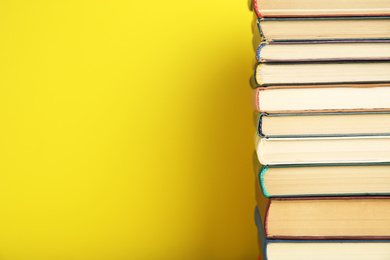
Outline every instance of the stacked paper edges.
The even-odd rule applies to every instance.
[[[378,260],[390,259],[390,135],[390,1],[375,0],[367,2],[355,0],[332,1],[328,0],[308,1],[290,0],[249,0],[249,6],[254,12],[253,27],[253,47],[255,52],[254,73],[250,81],[256,129],[254,161],[257,205],[255,211],[255,217],[261,253],[260,259],[279,260],[310,260],[314,259],[351,260],[363,259]]]

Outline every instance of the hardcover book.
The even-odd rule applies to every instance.
[[[390,111],[390,84],[350,84],[348,85],[294,85],[272,86],[255,88],[252,92],[251,99],[252,107],[259,112],[270,113],[291,113],[320,112],[339,112],[384,111]]]
[[[309,197],[318,196],[364,196],[368,195],[377,196],[390,195],[390,163],[379,163],[367,164],[362,163],[358,164],[318,164],[296,165],[266,165],[261,167],[257,174],[257,181],[262,193],[265,197],[301,197],[305,196]]]
[[[383,40],[371,41],[325,41],[309,42],[305,41],[301,42],[261,42],[261,38],[253,38],[253,46],[255,50],[257,62],[299,62],[322,61],[373,61],[390,60],[390,41]]]
[[[306,137],[325,137],[362,136],[372,136],[385,135],[390,136],[390,112],[355,112],[329,113],[298,113],[272,114],[262,113],[258,115],[257,124],[258,136],[268,138],[283,138]]]
[[[254,36],[268,42],[275,41],[300,41],[304,40],[315,41],[321,41],[325,40],[329,41],[340,40],[377,40],[390,39],[390,16],[379,16],[375,17],[346,17],[300,18],[261,18],[256,21],[258,29],[253,32],[260,35],[258,36]]]
[[[314,1],[300,0],[248,0],[249,10],[254,10],[258,17],[305,17],[348,16],[383,16],[390,15],[390,1],[386,0],[372,0],[368,1],[346,0],[318,0]]]
[[[365,197],[326,197],[270,198],[265,212],[260,210],[261,215],[265,216],[264,224],[265,236],[270,239],[322,240],[331,239],[371,240],[380,239],[390,239],[390,197],[386,196],[367,196]]]
[[[366,136],[344,137],[296,138],[261,138],[256,133],[255,142],[258,159],[262,165],[299,164],[358,163],[373,163],[390,162],[390,136]]]
[[[258,234],[260,249],[264,260],[330,260],[385,260],[390,259],[390,240],[300,240],[272,239],[268,238],[264,231],[264,221],[260,214],[259,210],[256,206],[255,211],[255,222],[258,230]]]
[[[361,62],[319,62],[311,63],[307,62],[291,63],[258,63],[255,69],[255,74],[254,78],[257,86],[299,85],[322,84],[346,84],[379,83],[390,83],[390,62],[370,61]]]

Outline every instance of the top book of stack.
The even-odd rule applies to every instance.
[[[376,16],[390,16],[390,0],[293,0],[295,1],[287,0],[248,0],[249,8],[255,12],[259,18],[268,17],[270,18],[275,17],[351,17]]]

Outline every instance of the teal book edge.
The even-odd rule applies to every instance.
[[[352,115],[367,114],[365,115],[374,114],[390,114],[390,111],[376,111],[372,112],[335,112],[313,113],[292,113],[274,114],[262,113],[258,116],[257,125],[257,133],[260,137],[268,139],[269,138],[302,138],[325,137],[347,137],[370,136],[390,136],[390,132],[388,133],[376,133],[354,134],[324,134],[302,135],[266,135],[263,131],[263,117],[272,117],[295,116],[307,116],[330,115]]]
[[[299,168],[306,167],[322,167],[327,166],[325,167],[342,166],[390,166],[390,162],[388,163],[385,162],[381,163],[355,163],[333,164],[301,164],[279,165],[262,165],[258,173],[258,179],[261,191],[264,196],[268,198],[278,198],[301,197],[327,197],[350,196],[385,196],[390,195],[390,193],[351,193],[329,194],[305,194],[295,195],[297,194],[291,195],[272,195],[268,193],[266,187],[264,179],[265,174],[267,174],[269,168],[294,168],[301,167]]]
[[[390,240],[289,240],[271,239],[267,239],[265,235],[263,224],[262,222],[260,213],[257,206],[255,208],[254,220],[255,218],[255,223],[257,227],[260,244],[263,254],[263,256],[264,260],[268,260],[267,250],[268,244],[273,243],[390,243]]]

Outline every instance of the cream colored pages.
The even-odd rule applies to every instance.
[[[308,199],[286,201],[282,200],[273,200],[269,208],[268,215],[267,230],[270,237],[284,236],[285,237],[352,237],[387,237],[390,233],[390,199],[366,199],[324,199],[306,200]]]
[[[261,129],[264,135],[327,135],[331,135],[342,134],[346,135],[351,134],[390,134],[390,113],[378,113],[356,114],[343,114],[338,114],[293,115],[289,116],[262,116],[262,120]]]
[[[355,165],[351,166],[332,166],[310,167],[269,167],[263,176],[266,192],[272,196],[316,194],[367,194],[365,193],[377,194],[381,193],[390,194],[390,165]]]
[[[351,87],[329,87],[327,88],[281,88],[267,89],[257,92],[257,106],[263,111],[295,111],[299,110],[303,111],[308,110],[342,110],[365,109],[390,109],[390,87],[357,88]]]
[[[366,82],[390,82],[390,62],[384,63],[373,62],[371,63],[326,63],[308,64],[304,63],[292,64],[264,64],[257,66],[256,77],[257,82],[264,84],[289,84],[312,83],[320,83],[349,82],[353,83]]]
[[[266,139],[262,138],[258,139],[256,149],[259,160],[263,165],[290,164],[326,163],[382,162],[390,162],[390,137],[380,137],[375,136],[371,137],[362,137],[324,138],[274,138]]]
[[[390,0],[314,0],[296,0],[292,1],[288,0],[254,0],[256,11],[263,16],[322,16],[350,16],[369,15],[373,16],[380,15],[390,15]]]
[[[260,56],[261,60],[281,60],[285,61],[292,60],[317,60],[330,59],[328,60],[337,59],[341,60],[378,59],[390,58],[390,43],[385,43],[381,42],[377,43],[373,42],[369,43],[348,43],[331,43],[287,44],[265,44],[260,51]]]
[[[317,20],[267,20],[261,21],[260,24],[264,38],[270,41],[275,40],[305,40],[309,39],[320,40],[347,39],[378,39],[390,37],[390,19],[319,19]]]
[[[269,260],[347,260],[386,260],[390,259],[390,243],[347,243],[350,241],[344,241],[344,243],[327,243],[323,241],[316,243],[272,243],[272,241],[267,244],[267,255]]]

